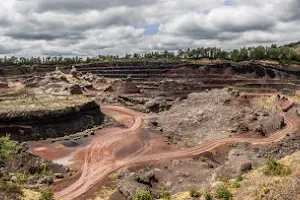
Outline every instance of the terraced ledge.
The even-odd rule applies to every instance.
[[[13,139],[21,141],[34,140],[59,137],[75,133],[102,123],[104,119],[104,116],[101,111],[98,103],[94,100],[77,97],[79,99],[62,99],[54,98],[39,100],[45,104],[37,105],[29,102],[21,104],[14,104],[17,102],[9,102],[12,103],[11,107],[4,107],[6,102],[5,101],[0,103],[0,135],[4,135],[10,133]]]

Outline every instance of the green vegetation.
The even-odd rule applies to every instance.
[[[285,176],[291,174],[291,168],[282,164],[278,163],[274,156],[269,156],[266,162],[266,165],[263,171],[265,175],[278,175]]]
[[[13,152],[15,152],[17,150],[18,146],[18,142],[14,141],[10,139],[10,135],[9,134],[3,137],[0,137],[0,167],[3,167],[6,161],[12,156]]]
[[[38,64],[57,65],[65,65],[89,63],[101,62],[132,61],[156,61],[177,62],[182,60],[180,59],[220,59],[234,61],[259,60],[271,60],[278,61],[282,63],[300,63],[300,56],[295,48],[295,45],[278,46],[274,44],[270,46],[245,47],[240,49],[235,49],[232,51],[226,51],[219,48],[213,47],[206,47],[208,48],[201,47],[193,49],[179,50],[176,52],[163,51],[159,51],[141,54],[136,53],[132,54],[127,54],[122,57],[115,55],[100,55],[93,57],[88,57],[84,59],[77,56],[75,57],[63,57],[61,56],[28,58],[22,57],[18,58],[13,56],[8,58],[9,57],[0,58],[0,65],[5,66],[18,66]]]
[[[47,167],[47,165],[46,164],[42,164],[41,166],[42,170],[41,174],[45,176],[52,175],[53,174],[52,170],[48,170]]]
[[[133,74],[128,74],[127,77],[127,79],[131,79],[132,75]]]
[[[76,67],[74,66],[72,66],[72,71],[77,71]]]
[[[85,125],[82,131],[85,130],[94,128],[95,124],[93,120],[92,120],[88,122],[89,123]]]
[[[232,188],[239,188],[241,186],[239,182],[240,181],[234,181],[231,185]]]
[[[200,197],[201,195],[195,188],[191,188],[189,191],[190,198],[191,197]]]
[[[238,143],[230,143],[229,142],[228,147],[232,148],[237,147]]]
[[[205,200],[212,200],[212,195],[209,193],[211,192],[205,191],[204,196]]]
[[[163,186],[165,187],[160,188],[162,189],[162,191],[160,195],[163,200],[171,200],[171,197],[167,187]]]
[[[237,179],[236,180],[240,182],[243,181],[243,178],[241,174],[237,177]]]
[[[225,176],[223,176],[219,178],[219,181],[221,181],[225,183],[227,183],[229,180],[229,178]]]
[[[47,187],[48,188],[44,188],[41,192],[41,195],[39,199],[42,200],[53,200],[54,198],[54,193],[51,188]]]
[[[153,198],[150,192],[147,188],[143,187],[145,188],[143,188],[137,193],[133,199],[134,200],[153,200]]]
[[[230,200],[232,199],[232,195],[228,189],[224,187],[220,187],[218,188],[217,189],[215,195],[216,198],[219,199],[226,200]]]
[[[20,185],[14,182],[10,181],[5,181],[1,179],[0,180],[0,191],[4,192],[5,193],[13,193],[21,195],[23,194],[22,189],[22,185]]]
[[[199,158],[201,162],[205,162],[206,161],[206,157],[202,156],[199,157],[201,158]]]

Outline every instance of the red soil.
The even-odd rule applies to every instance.
[[[95,186],[104,181],[105,177],[121,168],[132,166],[153,161],[157,161],[188,157],[209,151],[221,145],[231,142],[248,142],[254,144],[267,144],[276,142],[282,139],[288,133],[294,130],[297,126],[299,122],[285,117],[285,121],[287,125],[283,130],[277,132],[268,138],[259,139],[235,137],[219,139],[203,143],[197,147],[181,150],[166,147],[165,143],[157,136],[152,137],[148,136],[152,133],[142,134],[143,114],[120,107],[104,106],[102,109],[103,111],[114,115],[119,113],[122,121],[126,120],[128,124],[131,124],[130,128],[124,129],[108,129],[102,130],[101,136],[97,131],[95,139],[86,147],[79,148],[73,155],[73,160],[80,171],[74,176],[78,178],[73,178],[55,185],[56,197],[67,200],[80,199],[86,199],[86,194],[90,192]],[[134,124],[130,123],[126,118],[130,119],[134,119]],[[55,157],[56,153],[50,153],[50,157]],[[44,157],[49,157],[45,153]],[[63,154],[64,150],[59,152]]]

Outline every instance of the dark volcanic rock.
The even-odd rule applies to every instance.
[[[94,101],[90,101],[81,105],[73,107],[68,107],[64,109],[45,112],[43,111],[34,111],[27,113],[16,113],[9,115],[5,113],[0,115],[0,135],[5,135],[6,133],[10,133],[12,138],[19,141],[38,140],[42,138],[52,138],[64,136],[67,133],[71,134],[74,133],[79,132],[85,127],[90,124],[98,125],[102,123],[104,119],[104,116],[100,109],[100,107],[98,103]]]
[[[170,109],[171,105],[165,98],[161,97],[157,97],[145,103],[145,108],[147,112],[154,112],[156,113],[164,111]]]
[[[136,93],[140,93],[140,91],[134,83],[130,80],[115,80],[110,87],[105,90],[106,92],[110,92],[112,91],[121,94],[127,94]]]
[[[77,84],[75,84],[71,86],[70,89],[70,94],[73,95],[78,95],[83,93],[82,90],[82,88]]]
[[[121,181],[120,182],[118,185],[118,189],[121,194],[127,199],[132,199],[136,194],[139,191],[145,187],[146,186],[133,180],[130,180],[126,179]]]
[[[242,163],[240,167],[240,171],[242,172],[246,172],[251,170],[252,168],[252,163],[248,162],[244,163]]]

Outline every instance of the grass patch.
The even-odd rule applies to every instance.
[[[271,175],[275,176],[278,175],[282,176],[286,176],[290,174],[291,174],[291,168],[282,164],[277,161],[275,157],[271,156],[269,156],[266,162],[266,165],[263,171],[265,175]]]
[[[218,199],[226,200],[230,200],[232,199],[232,195],[228,189],[224,187],[221,187],[217,188],[217,189],[215,193],[215,197]]]
[[[236,179],[236,181],[240,181],[238,182],[243,181],[243,176],[240,174]]]
[[[171,200],[171,198],[168,188],[164,186],[164,187],[161,188],[162,190],[160,195],[163,200]]]
[[[225,176],[223,176],[218,179],[218,180],[222,182],[227,183],[229,182],[229,178]]]
[[[45,188],[41,191],[41,195],[39,199],[40,200],[53,200],[54,198],[54,193],[52,189],[48,187],[46,188]]]
[[[191,197],[200,197],[201,195],[195,188],[191,188],[189,191],[190,198]]]
[[[147,188],[143,187],[145,188],[143,188],[138,192],[137,193],[133,199],[134,200],[153,200],[153,198],[150,192]]]
[[[201,155],[199,159],[201,162],[205,162],[206,161],[206,157],[202,156]]]
[[[234,181],[231,185],[232,188],[239,188],[241,186],[239,182],[238,181]]]
[[[207,200],[212,200],[212,196],[210,192],[206,191],[205,191],[204,195],[204,199]]]

